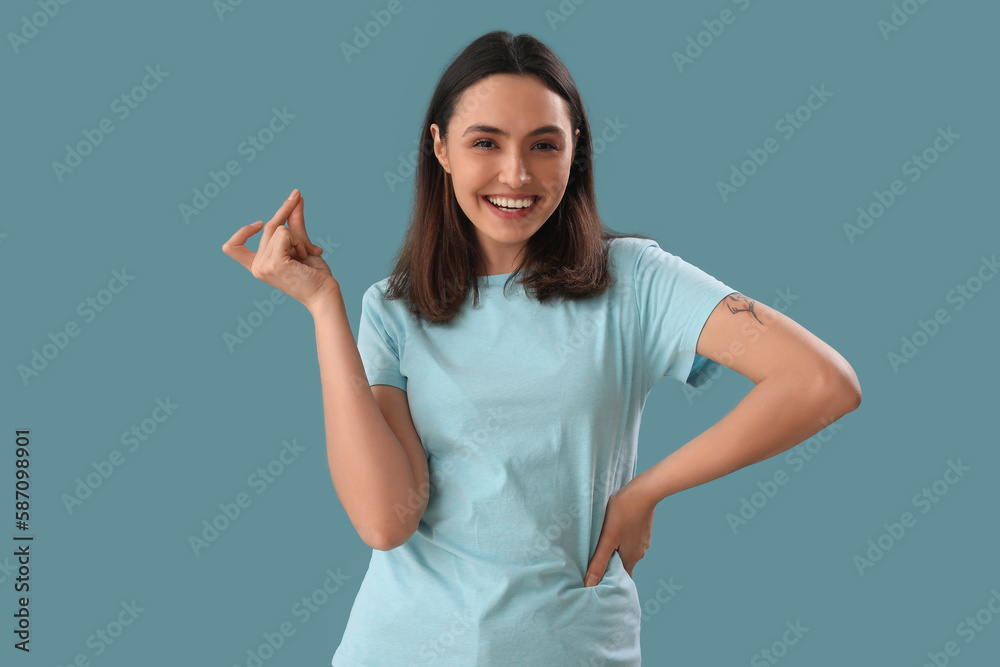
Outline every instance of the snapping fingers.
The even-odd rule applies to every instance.
[[[250,237],[261,229],[262,221],[258,221],[241,227],[233,234],[233,236],[222,245],[223,252],[233,258],[249,270],[251,270],[256,253],[245,247],[245,243]]]

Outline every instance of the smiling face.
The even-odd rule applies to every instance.
[[[579,130],[573,130],[566,102],[534,76],[495,74],[481,80],[464,91],[447,128],[447,141],[441,141],[439,125],[431,124],[435,152],[444,169],[450,173],[457,202],[474,226],[485,265],[485,276],[512,272],[527,241],[547,220],[560,203],[567,185]]]

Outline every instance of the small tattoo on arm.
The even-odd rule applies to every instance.
[[[754,311],[755,302],[739,293],[734,293],[727,297],[732,303],[726,303],[731,313],[748,312],[759,322],[763,324]],[[737,307],[737,305],[741,305],[746,307]]]

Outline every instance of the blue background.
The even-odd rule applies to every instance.
[[[596,135],[609,119],[625,126],[613,141],[596,147],[597,200],[607,226],[657,237],[662,246],[764,304],[794,294],[784,312],[844,355],[859,376],[865,400],[806,464],[797,467],[783,454],[666,499],[657,506],[651,547],[633,571],[644,609],[642,647],[646,665],[763,665],[762,649],[781,651],[787,621],[809,629],[780,659],[782,665],[922,665],[954,640],[959,666],[1000,665],[1000,619],[986,605],[1000,585],[1000,540],[997,529],[997,334],[1000,280],[986,280],[961,309],[946,297],[1000,250],[996,210],[998,4],[908,1],[899,30],[880,30],[895,11],[892,2],[807,3],[715,0],[709,3],[410,2],[349,63],[341,49],[387,2],[322,3],[246,1],[222,13],[215,3],[51,2],[49,19],[38,2],[19,0],[2,5],[4,217],[0,222],[3,471],[0,491],[13,553],[14,429],[31,430],[31,653],[13,649],[14,557],[0,558],[5,665],[69,665],[82,653],[96,665],[242,665],[284,622],[294,629],[265,665],[329,665],[371,556],[336,499],[326,460],[321,396],[312,318],[288,297],[238,346],[224,340],[273,290],[220,251],[238,226],[269,217],[296,186],[305,196],[307,227],[341,285],[355,334],[363,290],[388,274],[410,211],[413,177],[391,187],[386,179],[413,150],[427,103],[440,73],[467,43],[493,29],[532,33],[553,48],[574,74]],[[724,416],[753,385],[727,370],[699,394],[669,380],[655,386],[644,412],[638,469],[646,469]],[[736,192],[723,198],[717,185],[771,136],[780,147]],[[188,541],[242,492],[252,503],[197,555]],[[52,166],[107,117],[115,127],[71,172],[58,175]],[[790,479],[735,532],[726,519],[781,469]],[[907,187],[872,225],[851,237],[844,229],[897,178]],[[179,210],[232,159],[242,170],[188,221]],[[907,362],[894,368],[888,359],[940,308],[950,316]],[[859,570],[856,560],[907,510],[916,520],[876,562]],[[940,127],[960,137],[914,182],[903,164],[932,145]],[[295,116],[251,162],[239,144],[268,125],[275,107]],[[68,507],[65,498],[116,449],[124,459],[89,497]],[[179,406],[132,452],[119,439],[168,399]],[[814,85],[833,94],[788,138],[774,124],[806,102]],[[950,460],[969,468],[925,514],[912,498],[942,478]],[[148,67],[168,73],[124,119],[111,103],[141,83]],[[71,321],[80,328],[35,376],[18,372]],[[294,441],[303,451],[263,488],[250,478]],[[94,639],[122,610],[133,601],[143,610],[110,645]],[[330,572],[341,582],[306,619],[297,604],[321,589]],[[114,297],[89,321],[77,304],[104,295]],[[122,268],[134,277],[118,294],[101,293]],[[704,24],[728,8],[733,20],[715,37]],[[965,618],[979,613],[982,631],[960,633]],[[689,48],[697,56],[679,67],[674,54]],[[662,581],[681,587],[667,599]]]

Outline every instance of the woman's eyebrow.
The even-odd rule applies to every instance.
[[[505,138],[509,138],[510,134],[506,131],[493,126],[477,124],[468,127],[463,134],[463,137],[469,134],[476,133],[500,135]],[[532,131],[527,134],[528,137],[552,133],[560,135],[560,137],[565,138],[565,132],[561,127],[554,125],[545,125]]]

